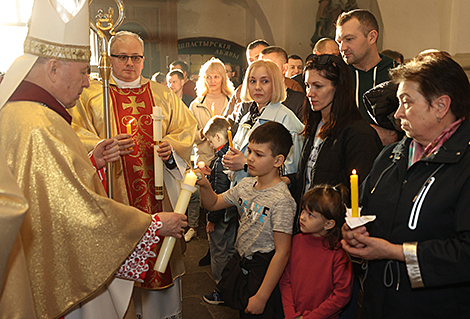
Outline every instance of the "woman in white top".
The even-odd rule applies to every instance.
[[[233,139],[233,148],[224,156],[223,161],[224,166],[234,172],[232,176],[232,183],[236,184],[243,178],[249,175],[249,172],[246,157],[248,152],[247,149],[249,137],[255,128],[269,121],[274,121],[282,124],[290,131],[293,141],[293,145],[284,164],[285,168],[282,170],[282,174],[290,174],[296,172],[303,144],[303,136],[298,134],[303,130],[304,126],[293,112],[281,103],[286,99],[286,92],[283,76],[276,63],[268,60],[259,60],[252,63],[246,72],[241,93],[241,98],[246,102],[251,102],[248,113],[244,115],[240,121],[238,129]]]
[[[215,154],[209,143],[203,135],[202,132],[206,124],[213,116],[223,114],[228,104],[229,99],[234,90],[232,82],[227,77],[224,65],[219,59],[212,58],[201,67],[199,74],[199,79],[196,84],[197,98],[191,103],[190,110],[196,119],[198,131],[195,138],[195,164],[202,161],[209,165]]]
[[[195,159],[194,161],[195,167],[199,162],[203,162],[209,167],[213,159],[215,159],[215,151],[210,145],[209,141],[203,136],[203,130],[206,124],[213,116],[223,114],[228,105],[228,102],[234,90],[233,85],[227,76],[224,64],[218,58],[210,58],[201,68],[199,74],[199,78],[196,84],[196,88],[197,98],[190,104],[190,110],[197,121],[197,130],[194,142]],[[188,223],[190,228],[185,235],[185,241],[187,242],[197,235],[196,229],[198,225],[199,215],[199,202],[196,198],[200,195],[198,191],[192,195],[188,210]]]

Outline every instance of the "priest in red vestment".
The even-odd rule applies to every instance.
[[[190,166],[190,155],[196,131],[196,121],[188,109],[169,88],[140,76],[144,65],[144,43],[137,34],[121,30],[111,39],[109,45],[112,70],[110,82],[111,125],[112,135],[119,140],[121,161],[114,163],[112,176],[114,193],[113,198],[123,203],[136,207],[150,215],[160,211],[172,211],[176,203],[185,170]],[[184,272],[184,265],[182,259],[181,246],[177,244],[171,258],[169,266],[164,274],[154,271],[152,266],[143,283],[138,283],[134,293],[136,309],[142,311],[143,318],[179,318],[181,314],[181,286],[180,277]],[[105,133],[101,82],[95,80],[82,93],[76,107],[72,109],[73,126],[87,150],[91,150],[98,141],[105,137]],[[163,173],[164,181],[164,199],[160,201],[155,200],[152,112],[154,106],[161,107],[163,116],[162,125],[163,138],[159,146],[158,153],[164,163]],[[156,258],[152,258],[149,265],[154,263]],[[127,134],[128,126],[131,134]]]

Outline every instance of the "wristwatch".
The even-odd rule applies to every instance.
[[[243,171],[246,172],[248,172],[248,165],[246,162],[243,167]]]

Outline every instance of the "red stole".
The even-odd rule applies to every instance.
[[[128,88],[122,89],[112,85],[110,87],[110,95],[114,111],[118,133],[126,133],[126,125],[133,119],[131,125],[133,138],[136,145],[132,154],[121,157],[128,197],[130,205],[150,214],[154,214],[162,211],[162,202],[155,199],[154,173],[153,131],[152,108],[154,105],[154,101],[149,82],[139,88],[129,89]],[[157,257],[153,257],[148,262],[150,269],[147,273],[144,283],[139,285],[143,288],[156,289],[167,287],[173,283],[172,279],[170,267],[168,267],[165,275],[153,270],[153,268]],[[157,256],[160,249],[161,243],[157,245],[156,252]]]

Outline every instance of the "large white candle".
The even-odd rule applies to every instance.
[[[174,213],[185,214],[186,210],[190,200],[191,195],[195,190],[194,186],[196,182],[197,178],[196,174],[191,170],[186,175],[183,183],[181,186],[181,191],[176,205],[174,209]],[[176,242],[176,238],[170,236],[166,236],[164,240],[160,249],[160,251],[153,269],[161,273],[164,273],[167,267],[169,260],[174,248]]]
[[[162,140],[162,118],[163,120],[162,112],[162,108],[154,106],[152,111],[153,125],[154,154],[154,170],[155,192],[155,198],[158,200],[163,200],[164,196],[163,181],[163,163],[162,159],[158,156],[158,152],[159,144]]]

